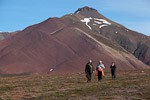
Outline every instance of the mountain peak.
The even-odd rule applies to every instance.
[[[85,17],[92,17],[95,18],[93,17],[98,18],[103,18],[105,17],[101,15],[96,9],[86,6],[81,8],[80,7],[77,11],[76,10],[74,14],[79,14]]]
[[[82,8],[79,8],[76,12],[75,10],[75,14],[79,13],[80,12],[84,12],[89,11],[87,12],[92,11],[96,11],[97,13],[97,10],[93,8],[86,6]]]

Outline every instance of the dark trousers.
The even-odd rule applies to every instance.
[[[116,77],[116,71],[115,70],[111,70],[112,79],[115,79]]]
[[[98,71],[98,80],[99,82],[102,78],[102,72],[100,71]]]
[[[87,82],[91,81],[91,76],[93,75],[90,73],[86,73]]]

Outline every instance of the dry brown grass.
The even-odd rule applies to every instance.
[[[105,77],[103,78],[102,82],[97,82],[97,77],[93,75],[92,82],[90,83],[86,83],[85,75],[83,73],[69,74],[59,75],[41,74],[43,75],[38,74],[14,76],[0,76],[0,100],[150,100],[150,84],[149,86],[150,80],[150,70],[144,70],[144,72],[140,70],[135,71],[119,72],[117,74],[117,79],[115,80],[111,80],[110,73],[107,72]]]

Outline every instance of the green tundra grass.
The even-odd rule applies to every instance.
[[[118,71],[117,74],[117,78],[116,80],[112,80],[109,72],[105,72],[105,76],[101,82],[97,82],[97,77],[93,74],[91,83],[86,83],[86,79],[84,73],[63,74],[56,75],[52,74],[39,74],[19,75],[0,75],[0,100],[150,100],[150,70],[136,70],[134,71],[128,71],[122,72],[124,71]]]

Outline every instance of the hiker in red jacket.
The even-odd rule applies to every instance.
[[[98,81],[102,81],[101,80],[104,75],[104,71],[105,67],[103,63],[101,62],[103,61],[99,61],[99,62],[96,69],[97,71]]]

